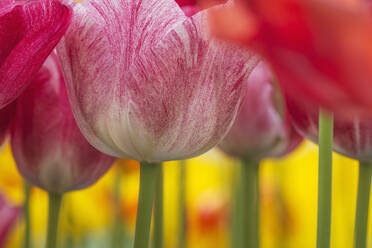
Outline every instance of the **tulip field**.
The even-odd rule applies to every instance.
[[[0,0],[0,248],[253,248],[372,248],[372,235],[369,221],[372,165],[372,1],[354,0],[5,0]]]

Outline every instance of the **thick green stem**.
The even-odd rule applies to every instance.
[[[114,217],[112,230],[111,235],[111,247],[113,248],[117,248],[122,247],[123,243],[124,243],[123,238],[124,240],[124,229],[122,224],[121,211],[121,176],[122,176],[120,167],[117,167],[115,171],[115,175],[113,187],[114,201]]]
[[[31,229],[30,210],[30,185],[28,182],[24,182],[24,197],[25,197],[23,209],[24,221],[25,225],[24,240],[24,244],[23,242],[24,248],[31,248]]]
[[[187,246],[186,231],[186,169],[187,163],[185,160],[181,160],[183,161],[180,161],[180,167],[179,188],[179,208],[178,206],[179,211],[178,224],[179,224],[178,229],[178,247],[181,248],[186,248]]]
[[[244,159],[241,168],[241,182],[242,191],[246,194],[241,194],[242,217],[241,217],[244,222],[241,240],[241,247],[258,248],[259,246],[259,162],[255,160]]]
[[[164,244],[163,222],[163,189],[164,191],[163,184],[163,167],[161,164],[158,172],[158,176],[157,180],[155,201],[154,208],[154,227],[153,248],[163,248]]]
[[[370,194],[371,180],[372,164],[369,162],[360,162],[359,165],[358,193],[357,200],[357,204],[355,222],[355,248],[367,248],[367,238],[368,216],[369,204]]]
[[[317,238],[317,248],[330,248],[331,223],[331,211],[332,189],[332,154],[333,132],[333,115],[322,110],[320,110],[319,115],[319,167],[318,190],[318,215]]]
[[[152,210],[155,194],[155,189],[157,176],[157,172],[160,168],[160,164],[152,163],[142,162],[140,168],[140,186],[138,203],[138,207],[136,223],[135,235],[134,244],[134,248],[149,248],[149,240],[151,224]]]
[[[49,209],[48,224],[47,235],[46,248],[56,248],[57,246],[57,239],[58,227],[60,210],[63,196],[63,194],[57,193],[49,192]]]

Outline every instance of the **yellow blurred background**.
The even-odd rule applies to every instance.
[[[260,168],[261,220],[261,248],[314,248],[316,240],[317,188],[317,146],[309,142],[304,142],[295,152],[285,158],[262,161]],[[95,185],[87,189],[66,194],[63,204],[59,234],[61,247],[108,247],[114,219],[115,205],[114,189],[115,178],[119,178],[121,194],[120,219],[128,239],[133,236],[137,203],[139,168],[137,162],[126,160],[118,160],[113,168]],[[188,247],[197,248],[220,248],[230,247],[230,224],[232,186],[235,179],[237,161],[228,157],[218,150],[215,149],[199,157],[186,161],[186,190],[187,236]],[[357,176],[357,162],[334,153],[333,185],[332,248],[348,248],[353,246],[353,227],[356,198]],[[167,248],[177,248],[179,177],[180,179],[180,162],[169,162],[164,164],[164,212],[165,244]],[[17,170],[11,155],[10,147],[7,143],[1,148],[0,161],[0,193],[4,193],[12,204],[22,205],[24,183]],[[33,242],[34,247],[42,247],[45,238],[47,215],[47,194],[40,189],[31,188],[31,214]],[[21,217],[7,241],[7,248],[19,247],[22,240],[23,225]],[[371,228],[369,228],[369,237],[371,237]]]

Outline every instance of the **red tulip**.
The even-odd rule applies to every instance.
[[[38,71],[48,56],[57,44],[67,29],[71,20],[71,10],[57,0],[41,0],[35,1],[1,0],[0,9],[0,108],[2,108],[11,102],[22,92]]]
[[[188,18],[173,0],[110,0],[106,1],[92,0],[75,4],[72,25],[57,48],[65,75],[70,101],[78,124],[86,138],[99,150],[114,156],[134,159],[138,161],[156,162],[189,158],[201,154],[215,146],[227,132],[235,117],[242,99],[247,79],[257,60],[252,54],[231,45],[212,39],[204,29],[206,25],[206,12],[202,11]]]
[[[308,102],[310,107],[314,109],[321,106],[344,115],[351,113],[362,115],[371,115],[372,103],[372,16],[366,1],[298,0],[242,0],[232,7],[218,10],[211,16],[212,32],[221,37],[235,40],[260,53],[271,63],[285,92],[291,95],[296,102]]]
[[[345,118],[341,115],[334,115],[334,129],[333,148],[335,151],[348,157],[364,161],[364,160],[371,161],[372,157],[372,119],[368,117],[368,118],[361,119],[355,116],[349,118]],[[288,104],[291,117],[296,128],[300,134],[314,142],[317,143],[318,139],[318,115],[316,111],[309,111],[309,109],[293,101],[288,101]]]
[[[238,115],[232,127],[227,135],[219,145],[221,149],[230,155],[242,158],[256,158],[275,157],[285,155],[294,149],[302,140],[301,136],[297,134],[288,119],[287,112],[283,102],[275,101],[275,97],[281,94],[274,86],[274,76],[268,65],[261,61],[252,72],[248,80],[248,87],[244,102]]]
[[[0,247],[4,247],[7,236],[11,230],[11,229],[16,222],[18,216],[19,216],[20,212],[20,208],[9,205],[6,201],[3,195],[0,195]]]
[[[99,152],[90,145],[85,139],[78,128],[74,119],[67,96],[65,85],[56,55],[52,54],[47,60],[31,84],[17,100],[15,114],[11,127],[11,142],[14,158],[21,174],[32,183],[50,192],[62,193],[86,187],[96,182],[111,166],[114,159]]]

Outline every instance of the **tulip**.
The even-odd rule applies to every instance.
[[[130,158],[138,161],[157,162],[182,159],[199,155],[216,145],[225,135],[235,116],[242,98],[246,80],[255,62],[251,55],[229,45],[213,41],[202,30],[205,13],[201,12],[191,18],[187,18],[178,6],[171,0],[148,0],[142,3],[139,9],[135,8],[137,1],[119,1],[111,0],[104,4],[92,1],[75,4],[72,24],[57,49],[61,60],[72,108],[78,124],[88,141],[99,150],[113,156]],[[135,13],[137,17],[130,22],[130,16]]]
[[[114,159],[99,152],[88,143],[80,132],[73,117],[67,96],[64,82],[56,55],[51,55],[32,82],[31,86],[27,88],[17,101],[15,114],[11,132],[11,142],[13,154],[20,173],[30,182],[50,192],[62,193],[87,187],[97,181],[111,166]]]
[[[81,133],[74,119],[67,96],[66,88],[56,55],[52,54],[45,63],[30,85],[16,101],[15,114],[11,127],[11,142],[14,159],[20,172],[25,179],[49,192],[49,217],[47,247],[55,247],[56,237],[55,237],[62,194],[68,191],[85,188],[96,182],[111,166],[113,158],[99,152],[89,144]]]
[[[269,66],[264,62],[260,62],[252,72],[248,80],[248,87],[244,102],[238,115],[231,129],[219,146],[223,151],[232,156],[244,159],[249,158],[260,159],[268,157],[280,157],[292,151],[302,140],[301,136],[297,134],[288,118],[288,113],[284,104],[281,94],[275,87],[275,78]]]
[[[0,243],[0,247],[4,247],[7,236],[11,230],[17,219],[20,213],[20,208],[12,206],[6,201],[3,195],[0,195]]]
[[[242,0],[232,7],[218,10],[211,16],[212,32],[221,37],[234,40],[258,52],[268,60],[274,69],[282,87],[292,98],[300,103],[307,102],[309,108],[317,109],[319,106],[346,116],[350,113],[362,115],[371,115],[372,103],[371,93],[372,61],[372,50],[370,45],[372,41],[372,18],[367,1],[295,0],[278,0],[274,2],[270,0]]]
[[[372,168],[372,148],[371,144],[372,140],[372,119],[368,118],[362,119],[356,116],[346,118],[341,115],[334,115],[334,121],[333,150],[343,155],[360,161],[359,172],[359,180],[357,206],[355,229],[355,248],[364,248],[366,247],[369,198],[371,182]],[[292,101],[293,102],[289,102],[289,107],[294,124],[300,133],[314,142],[318,142],[318,132],[317,128],[318,124],[318,120],[316,112],[310,112],[307,108]]]
[[[0,4],[0,108],[3,108],[11,102],[21,93],[36,74],[48,56],[57,44],[67,29],[71,20],[72,13],[70,9],[56,0],[21,1],[15,0],[2,0]]]
[[[206,13],[201,12],[188,18],[174,0],[115,0],[103,1],[93,0],[80,3],[73,3],[74,15],[70,28],[57,48],[66,80],[69,97],[75,117],[79,126],[87,140],[100,151],[113,156],[134,159],[141,162],[141,186],[151,190],[140,190],[140,202],[136,230],[143,230],[142,238],[136,238],[134,247],[147,247],[149,227],[155,184],[155,173],[146,170],[158,170],[154,164],[162,161],[184,159],[199,155],[215,146],[227,132],[235,117],[244,92],[246,80],[256,61],[252,54],[225,43],[212,40],[204,29],[206,25]]]
[[[269,66],[266,62],[261,61],[252,72],[248,80],[248,86],[243,104],[239,113],[231,129],[219,146],[224,152],[241,160],[240,174],[240,180],[236,186],[236,196],[235,194],[232,228],[232,247],[249,247],[254,248],[259,247],[259,226],[259,189],[258,185],[259,177],[258,172],[260,160],[267,157],[277,157],[282,156],[288,153],[298,146],[302,139],[297,133],[291,125],[284,101],[279,90],[275,88],[275,77]]]

